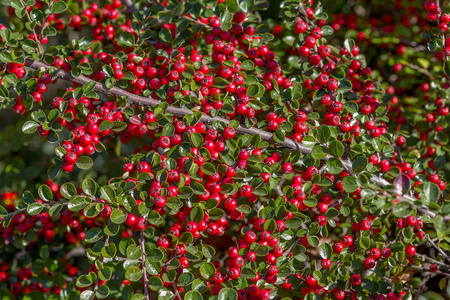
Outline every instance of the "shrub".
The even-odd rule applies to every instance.
[[[450,16],[442,11],[438,1],[405,1],[328,2],[285,0],[280,4],[263,0],[113,1],[14,0],[4,1],[7,24],[0,26],[0,103],[7,128],[0,136],[2,143],[0,171],[2,179],[0,287],[1,299],[217,299],[443,299],[450,296],[447,280],[450,276],[450,204],[446,182],[449,177],[448,150],[449,49],[446,37]]]

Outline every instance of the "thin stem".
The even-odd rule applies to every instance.
[[[439,246],[435,244],[427,234],[426,238],[429,243],[445,258],[448,262],[450,262],[450,258]]]
[[[205,26],[207,28],[211,28],[211,26],[207,24],[203,23],[200,21],[199,21],[187,16],[183,16],[183,18],[184,18],[199,25]]]
[[[37,48],[40,55],[42,55],[41,46],[41,44],[37,34],[35,30],[35,28],[33,28],[32,33],[33,31],[35,41],[36,41],[38,47]],[[25,11],[27,18],[30,23],[34,23],[33,22],[29,13],[27,9],[25,8],[27,7],[23,1],[24,0],[19,0],[21,4],[25,9]]]
[[[174,291],[178,300],[182,300],[182,299],[175,284],[176,283],[172,283]]]
[[[412,265],[411,267],[418,270],[429,272],[432,274],[437,274],[450,278],[450,274],[448,273],[443,272],[438,270],[435,272],[433,272],[429,271],[429,268],[421,267]]]
[[[144,294],[145,300],[149,300],[149,291],[148,286],[149,282],[145,265],[146,258],[145,245],[145,241],[144,232],[142,229],[140,232],[140,244],[142,252],[142,268],[144,283]]]
[[[416,253],[415,256],[419,257],[423,260],[427,260],[428,262],[432,263],[449,268],[449,267],[446,263],[439,261],[436,260],[424,255]]]
[[[45,29],[47,27],[49,18],[51,14],[49,14],[45,19],[42,25],[40,33],[40,36],[42,36]],[[55,2],[56,1],[52,0],[49,5],[48,9],[51,10],[52,7]]]
[[[99,279],[98,275],[96,281],[95,286],[93,291],[94,295],[97,291],[99,287]],[[105,242],[104,247],[107,247],[109,244],[109,240],[110,236],[108,234],[105,239]],[[103,265],[104,257],[102,256],[100,260],[102,265]]]
[[[415,52],[423,52],[427,50],[427,49],[425,46],[421,45],[414,41],[409,40],[402,38],[396,37],[400,42],[400,43],[413,47]],[[372,27],[372,31],[376,31],[377,32],[382,36],[387,36],[390,34],[378,28]]]
[[[6,216],[4,218],[0,219],[0,224],[2,223],[9,217],[13,218],[14,216],[27,210],[28,206],[23,208],[22,208],[10,213]],[[69,202],[67,201],[50,201],[52,202],[48,202],[41,204],[45,207],[50,206],[57,204],[66,204]]]

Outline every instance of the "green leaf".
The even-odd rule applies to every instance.
[[[40,186],[38,190],[39,197],[43,200],[49,202],[47,201],[51,201],[53,198],[53,194],[51,190],[47,185],[44,184]]]
[[[96,295],[97,298],[100,299],[105,299],[103,298],[109,297],[108,296],[110,292],[109,287],[106,285],[100,285],[97,290]]]
[[[427,181],[423,185],[423,195],[422,199],[424,203],[428,204],[432,202],[436,203],[440,199],[441,193],[440,189],[439,188],[435,183]]]
[[[35,203],[35,199],[33,195],[30,191],[29,192],[28,190],[23,193],[22,198],[26,204],[27,203],[30,204]]]
[[[190,186],[195,194],[198,195],[203,195],[206,191],[204,186],[198,182],[196,181],[191,181]]]
[[[68,205],[68,209],[75,212],[78,211],[79,211],[84,208],[87,204],[88,203],[84,200],[85,199],[81,197],[77,197],[69,201]]]
[[[36,215],[40,213],[43,209],[44,208],[43,204],[39,203],[33,203],[28,206],[27,209],[28,214],[32,215]]]
[[[352,164],[352,168],[355,173],[359,173],[365,170],[366,167],[368,163],[368,161],[367,157],[363,156],[359,156]]]
[[[51,8],[51,12],[54,14],[59,14],[63,12],[67,9],[67,4],[63,1],[58,1],[54,3]]]
[[[192,142],[192,145],[197,148],[200,147],[203,142],[203,139],[200,133],[195,132],[193,133],[192,133],[190,137]]]
[[[318,160],[325,158],[328,154],[328,152],[327,148],[321,145],[315,145],[312,150],[311,155],[313,159]]]
[[[193,291],[195,290],[187,292],[185,296],[184,297],[185,300],[203,300],[202,294],[197,291]]]
[[[427,291],[423,293],[418,299],[423,300],[446,300],[441,295],[433,291]]]
[[[307,239],[308,243],[313,247],[317,247],[319,244],[319,238],[316,236],[308,236]]]
[[[94,180],[90,178],[86,178],[83,182],[82,185],[82,189],[85,194],[90,196],[94,196],[96,193],[97,189],[97,185]]]
[[[76,165],[79,169],[84,170],[90,169],[93,165],[93,161],[90,157],[86,156],[80,156],[82,157],[78,157],[78,159],[76,163]]]
[[[209,245],[203,245],[202,248],[202,252],[205,257],[209,259],[210,259],[215,255],[215,251],[214,247],[213,247]]]
[[[218,296],[218,300],[237,300],[238,296],[236,290],[235,290],[231,288],[224,288],[219,292]]]
[[[105,200],[110,203],[113,203],[115,200],[116,195],[115,194],[114,189],[108,186],[103,186],[100,190],[101,198]]]
[[[7,63],[12,62],[13,59],[10,53],[4,50],[5,51],[0,52],[0,61],[4,63]]]
[[[114,209],[111,214],[110,218],[111,222],[115,223],[116,224],[122,224],[127,218],[127,214],[120,209]]]
[[[329,151],[331,155],[336,157],[339,158],[343,156],[344,152],[344,146],[341,141],[336,140],[334,140],[330,142],[329,147]]]
[[[114,128],[114,123],[108,120],[104,120],[106,121],[102,121],[99,127],[99,131],[101,132]]]
[[[273,139],[276,141],[274,142],[281,143],[285,141],[285,132],[281,130],[276,130],[273,135]]]
[[[149,288],[154,291],[159,291],[162,287],[163,289],[163,284],[162,279],[156,276],[153,276],[149,278],[148,283]]]
[[[80,296],[80,300],[92,300],[94,297],[94,292],[91,290],[86,290],[82,292]]]
[[[189,284],[193,281],[194,281],[195,277],[192,273],[188,272],[186,273],[182,273],[178,278],[178,286],[185,286]]]
[[[211,263],[208,262],[201,265],[199,270],[202,277],[206,279],[208,279],[212,277],[215,274],[216,270],[215,266]]]
[[[0,295],[2,295],[2,300],[15,300],[16,298],[9,290],[5,289],[0,289]]]
[[[133,267],[128,268],[125,273],[125,278],[126,278],[131,281],[137,281],[141,279],[143,275],[142,272],[142,271],[139,267],[135,266],[131,266]]]
[[[0,219],[2,219],[6,217],[7,215],[8,217],[8,213],[6,209],[1,205],[0,206]]]
[[[147,259],[151,262],[160,262],[164,256],[161,250],[157,248],[154,248],[149,251],[147,255]]]
[[[317,139],[322,143],[327,143],[331,137],[331,131],[328,126],[324,125],[320,125],[317,130]]]
[[[343,165],[342,161],[338,158],[333,157],[329,159],[328,158],[326,165],[327,163],[327,171],[331,174],[338,174],[343,171],[344,168]]]
[[[319,253],[320,255],[323,259],[330,258],[332,253],[333,253],[333,249],[332,248],[329,244],[325,242],[319,246]]]
[[[449,76],[450,76],[450,61],[446,60],[444,60],[443,66],[443,70],[446,75]]]
[[[94,243],[101,239],[103,237],[103,233],[102,229],[95,227],[96,228],[92,228],[87,231],[85,237],[85,241],[89,243]]]
[[[171,124],[169,123],[165,125],[162,131],[162,136],[166,136],[171,137],[175,132],[175,127]]]
[[[77,190],[75,186],[71,183],[67,182],[63,184],[60,189],[60,192],[63,197],[67,199],[71,199],[72,197],[77,195]]]
[[[127,247],[126,254],[127,258],[131,260],[135,260],[141,258],[142,254],[142,250],[141,250],[140,246],[138,246],[134,244],[133,244]]]
[[[392,212],[396,217],[403,218],[409,216],[412,212],[412,208],[410,204],[406,202],[402,201],[395,204],[393,206]]]
[[[355,45],[355,41],[352,39],[346,39],[344,42],[344,46],[346,50],[350,53],[352,52]]]
[[[343,189],[347,192],[351,193],[356,191],[359,187],[357,180],[355,177],[349,175],[349,176],[344,177],[344,178],[342,181]]]
[[[172,40],[172,35],[169,29],[165,27],[163,27],[159,32],[159,37],[162,41],[166,43],[170,43]]]
[[[196,223],[200,223],[203,219],[204,217],[204,213],[202,209],[198,206],[192,209],[190,213],[190,219]]]
[[[31,134],[35,132],[39,126],[39,124],[37,122],[33,121],[26,121],[23,125],[22,127],[22,131],[27,134]]]
[[[241,274],[240,274],[242,278],[249,279],[255,278],[257,275],[257,274],[253,269],[246,267],[241,269]]]

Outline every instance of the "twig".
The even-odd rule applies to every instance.
[[[125,13],[133,13],[137,11],[137,10],[134,6],[133,0],[123,0],[124,3],[127,7],[127,11],[126,9]]]
[[[2,223],[9,217],[13,218],[14,216],[27,210],[28,206],[23,208],[13,211],[15,212],[8,213],[8,215],[1,219],[0,220],[0,224]],[[41,204],[45,207],[50,206],[57,204],[66,204],[69,202],[67,201],[50,201],[52,202],[48,202]]]
[[[97,277],[95,285],[93,292],[94,296],[97,291],[99,287],[99,278],[97,274]],[[107,247],[109,244],[109,240],[110,236],[108,234],[105,239],[105,242],[104,247]],[[102,256],[100,260],[101,262],[102,267],[103,265],[104,257]]]
[[[427,234],[426,238],[429,243],[445,258],[448,262],[450,262],[450,258],[439,246],[434,243],[428,235]]]
[[[140,244],[142,252],[142,269],[144,281],[144,294],[145,300],[149,300],[149,291],[148,287],[149,281],[147,275],[147,271],[145,265],[146,258],[145,245],[145,241],[144,232],[142,229],[140,232]]]
[[[436,80],[436,79],[428,70],[424,68],[420,68],[419,66],[409,63],[405,65],[412,69],[420,72],[427,76],[431,80]]]
[[[37,48],[40,55],[42,55],[41,46],[41,44],[37,34],[35,30],[35,28],[33,28],[32,31],[34,35],[34,38],[37,44]],[[32,23],[34,22],[32,21],[29,13],[27,9],[26,9],[27,7],[23,1],[24,0],[19,0],[22,6],[25,10],[25,13],[29,22]]]
[[[213,28],[210,25],[203,23],[200,21],[199,21],[187,16],[183,16],[183,18],[184,18],[199,25],[205,26],[207,28]]]
[[[413,47],[416,52],[422,52],[427,51],[427,49],[426,47],[422,45],[417,43],[418,42],[413,41],[398,37],[396,37],[400,42],[400,43]],[[387,36],[390,34],[378,28],[372,27],[372,31],[376,31],[377,32],[382,36]]]
[[[428,268],[417,266],[412,265],[409,267],[411,267],[418,270],[429,272],[432,274],[438,274],[444,276],[448,278],[450,278],[450,274],[448,273],[437,270],[436,272],[432,272],[428,269],[430,268]]]
[[[175,284],[176,283],[172,283],[174,291],[178,300],[182,300],[182,299]]]

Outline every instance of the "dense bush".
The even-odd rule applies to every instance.
[[[449,299],[450,292],[450,203],[446,181],[450,179],[449,150],[449,109],[450,41],[446,37],[450,15],[445,12],[448,2],[428,1],[314,1],[218,0],[63,1],[3,0],[4,25],[0,25],[0,106],[0,190],[1,194],[0,299],[125,299],[129,300],[168,299],[418,299]]]

